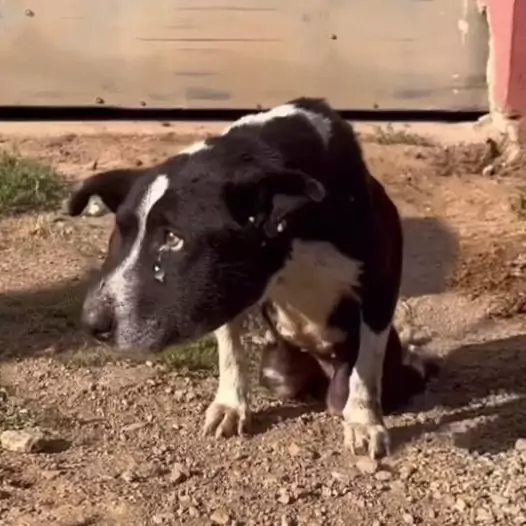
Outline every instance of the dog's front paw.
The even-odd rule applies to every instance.
[[[344,446],[350,450],[353,455],[361,454],[360,452],[368,452],[369,456],[374,459],[390,455],[390,442],[389,433],[382,420],[380,413],[368,407],[360,407],[357,405],[351,407],[344,415]]]
[[[203,430],[204,435],[214,434],[216,438],[224,437],[227,438],[236,435],[240,436],[244,434],[248,431],[250,420],[250,411],[247,404],[242,402],[234,406],[228,405],[215,401],[207,408]]]

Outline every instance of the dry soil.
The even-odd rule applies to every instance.
[[[396,447],[393,455],[378,466],[352,458],[342,450],[342,423],[313,407],[279,403],[260,390],[254,400],[255,424],[252,436],[219,441],[199,436],[204,410],[213,397],[217,379],[214,373],[175,370],[162,361],[139,361],[113,355],[109,349],[95,349],[78,329],[78,313],[87,277],[103,256],[112,217],[70,219],[57,212],[0,219],[0,430],[39,427],[60,438],[52,452],[18,453],[0,449],[0,523],[9,526],[137,526],[186,524],[321,525],[526,525],[526,443],[519,438],[526,436],[526,324],[523,314],[526,295],[525,224],[521,201],[521,166],[502,166],[491,144],[439,145],[405,133],[382,132],[364,138],[365,152],[373,173],[384,183],[405,217],[406,247],[402,310],[399,318],[408,338],[442,360],[442,371],[425,394],[403,413],[386,419]],[[49,162],[70,181],[114,166],[146,164],[175,152],[193,138],[174,127],[160,127],[157,135],[112,134],[2,135],[0,147]]]

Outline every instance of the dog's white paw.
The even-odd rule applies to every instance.
[[[217,402],[213,402],[207,409],[205,417],[205,422],[203,428],[203,434],[206,435],[214,434],[216,438],[224,437],[227,438],[236,435],[240,436],[244,434],[248,431],[250,420],[250,412],[247,403],[240,403],[235,406],[228,405]]]
[[[390,455],[390,440],[389,433],[385,426],[379,413],[370,408],[358,407],[352,407],[352,409],[344,414],[344,447],[348,448],[354,456],[355,455],[367,452],[372,459]]]

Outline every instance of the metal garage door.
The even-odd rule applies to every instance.
[[[325,96],[339,109],[487,109],[487,91],[485,76],[488,39],[484,22],[474,0],[27,0],[0,0],[0,105],[86,106],[100,104],[127,107],[246,109],[260,105],[266,107],[300,95]]]

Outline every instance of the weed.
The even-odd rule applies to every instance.
[[[181,369],[190,371],[203,370],[215,370],[217,367],[217,350],[214,336],[209,336],[195,342],[188,344],[171,347],[165,350],[160,357],[160,361],[166,365],[170,369]]]
[[[65,186],[57,174],[52,168],[32,159],[26,159],[7,152],[0,152],[0,214],[4,215],[49,210],[57,208],[65,194]]]
[[[391,124],[384,127],[376,126],[374,133],[370,136],[369,141],[382,145],[403,145],[427,147],[435,146],[435,143],[430,139],[421,135],[409,132],[403,129],[395,130]]]

